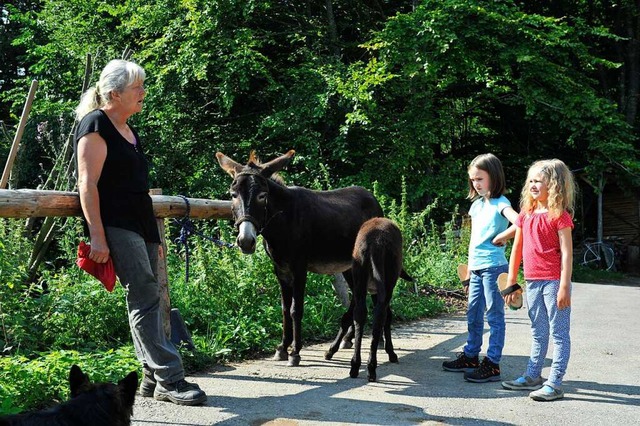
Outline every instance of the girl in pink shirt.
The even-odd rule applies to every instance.
[[[564,394],[561,388],[570,355],[570,330],[572,255],[572,238],[575,185],[572,173],[562,161],[554,159],[538,161],[531,166],[521,194],[520,213],[516,222],[516,232],[509,265],[509,285],[516,283],[520,263],[524,261],[524,277],[527,282],[526,291],[532,334],[531,354],[525,373],[515,380],[502,382],[503,388],[515,390],[531,390],[530,397],[541,402],[563,398]],[[548,348],[550,333],[553,337],[554,351],[549,378],[545,381],[541,375]],[[512,295],[506,295],[506,302],[510,304]]]

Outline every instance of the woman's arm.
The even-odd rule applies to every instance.
[[[103,263],[107,261],[109,256],[109,251],[101,218],[100,211],[100,200],[98,190],[98,183],[107,154],[107,146],[105,140],[97,133],[89,133],[78,140],[78,147],[77,151],[78,159],[78,188],[81,206],[88,225],[91,241],[91,250],[89,258],[99,263]]]
[[[567,227],[559,230],[558,232],[560,241],[561,259],[561,269],[560,286],[557,299],[557,305],[558,309],[563,309],[571,306],[571,297],[570,288],[572,272],[573,254],[572,235],[571,228]]]

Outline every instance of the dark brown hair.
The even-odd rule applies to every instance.
[[[468,167],[468,171],[475,167],[488,173],[491,181],[490,198],[498,198],[506,192],[506,183],[504,171],[501,162],[496,156],[491,153],[487,153],[478,156],[473,159]],[[468,179],[469,191],[467,198],[472,199],[472,200],[479,196],[473,185],[472,179]]]

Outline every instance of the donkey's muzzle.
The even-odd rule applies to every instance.
[[[238,236],[236,240],[236,244],[241,250],[243,254],[253,254],[256,248],[257,234],[255,224],[251,221],[243,221],[238,224]]]

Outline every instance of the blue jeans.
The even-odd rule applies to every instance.
[[[489,360],[497,364],[500,362],[505,340],[505,302],[498,289],[497,279],[500,274],[508,271],[508,264],[471,271],[469,288],[467,313],[468,331],[467,343],[463,350],[468,357],[475,357],[480,353],[483,339],[485,309],[488,324],[490,329],[489,346],[487,353]]]
[[[139,361],[153,370],[156,380],[164,384],[171,383],[184,378],[184,371],[180,354],[165,333],[163,325],[163,316],[160,306],[159,284],[157,278],[158,248],[159,244],[145,242],[143,238],[137,233],[117,227],[105,227],[105,232],[115,270],[120,282],[125,289],[127,299],[129,323],[136,355]]]
[[[528,313],[531,321],[532,341],[531,354],[525,375],[536,379],[541,376],[548,348],[550,335],[552,336],[554,344],[553,358],[549,377],[545,384],[555,388],[560,388],[569,361],[571,344],[570,335],[570,319],[571,307],[559,310],[557,306],[557,297],[560,284],[558,280],[540,280],[536,281],[527,281],[526,295],[529,308]]]

